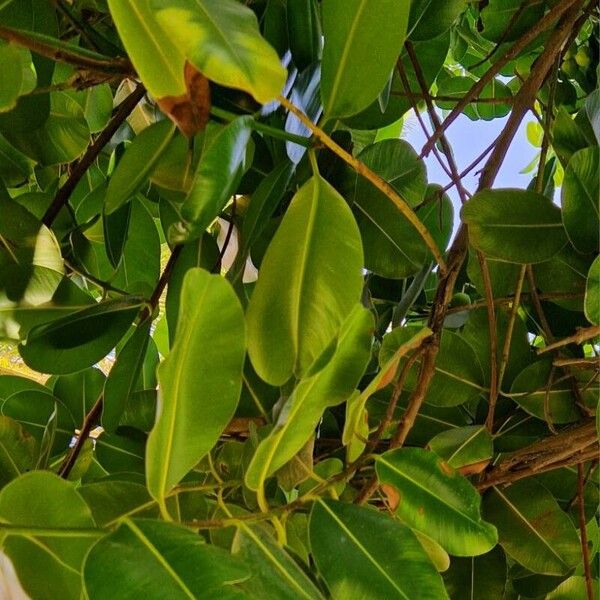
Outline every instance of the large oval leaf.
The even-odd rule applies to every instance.
[[[23,527],[19,534],[13,534],[3,531],[3,550],[11,559],[20,581],[29,595],[37,600],[51,600],[55,598],[80,598],[82,593],[81,570],[85,556],[89,548],[102,532],[91,529],[95,526],[89,509],[72,484],[47,471],[35,471],[26,474],[7,485],[0,494],[0,518],[5,524]],[[35,528],[43,530],[36,535]]]
[[[410,3],[391,0],[328,0],[322,4],[323,31],[325,40],[323,55],[321,88],[325,113],[328,118],[338,118],[355,114],[364,109],[377,98],[391,74],[404,42],[410,10]]]
[[[266,381],[274,385],[281,385],[294,374],[300,378],[336,335],[341,324],[360,298],[363,258],[359,232],[349,207],[341,196],[321,176],[314,176],[295,195],[281,224],[262,261],[259,277],[248,306],[247,317],[249,332],[249,355],[258,374]]]
[[[274,99],[282,90],[286,77],[286,71],[281,64],[277,53],[260,35],[255,14],[248,8],[233,0],[149,0],[157,20],[167,33],[167,39],[171,39],[185,54],[187,59],[202,73],[211,80],[224,86],[241,89],[251,94],[257,101],[264,103]]]
[[[483,505],[485,517],[495,524],[498,529],[499,540],[507,554],[530,571],[548,575],[566,575],[581,559],[579,539],[574,525],[568,515],[561,510],[553,496],[541,484],[529,479],[519,481],[506,488],[494,488],[485,496]]]
[[[291,600],[322,600],[323,596],[297,563],[266,531],[259,526],[251,526],[241,521],[233,540],[232,553],[240,556],[251,569],[252,576],[242,584],[242,588],[256,598],[283,598]]]
[[[600,257],[596,257],[589,270],[587,278],[584,306],[586,318],[592,323],[596,325],[600,325]]]
[[[235,584],[248,578],[250,573],[243,563],[223,550],[211,545],[204,544],[196,533],[179,526],[154,520],[125,520],[117,530],[100,540],[91,550],[85,561],[84,572],[85,587],[88,597],[100,600],[113,600],[116,591],[120,597],[156,597],[186,600],[193,598],[237,598]]]
[[[560,210],[545,196],[532,191],[507,188],[505,189],[485,190],[474,195],[464,206],[461,213],[463,219],[469,228],[469,239],[474,246],[492,258],[514,263],[535,263],[548,260],[566,244],[567,239],[562,223]]]
[[[565,171],[562,189],[562,215],[564,225],[570,240],[577,250],[583,253],[597,252],[600,242],[600,182],[598,176],[598,166],[600,162],[600,150],[597,146],[577,151],[571,158]]]
[[[450,429],[438,434],[431,439],[427,446],[452,467],[456,469],[488,460],[493,456],[493,442],[491,434],[484,426],[476,425]]]
[[[319,500],[314,503],[309,520],[309,535],[311,550],[317,566],[327,584],[334,599],[360,598],[364,600],[396,599],[403,600],[427,598],[448,599],[442,580],[413,532],[390,517],[369,508],[327,500]]]
[[[158,100],[167,97],[177,97],[186,93],[186,85],[184,79],[184,71],[185,57],[182,51],[159,25],[149,5],[149,0],[107,0],[112,18],[130,59],[149,92]]]
[[[247,149],[250,138],[251,117],[240,117],[221,130],[203,154],[197,168],[191,189],[181,208],[181,215],[184,221],[171,227],[169,231],[170,241],[177,243],[200,237],[233,195],[247,167]]]
[[[314,375],[302,379],[282,408],[277,422],[271,433],[259,445],[246,472],[246,483],[250,489],[258,489],[264,482],[266,478],[291,459],[304,445],[313,433],[326,407],[338,405],[350,396],[362,376],[370,355],[370,337],[373,326],[373,318],[369,311],[357,305],[341,328],[339,337],[334,343],[334,352],[328,363]]]
[[[116,345],[126,332],[142,305],[138,298],[118,300],[110,300],[78,311],[47,324],[34,327],[29,333],[26,341],[19,345],[19,351],[25,363],[33,369],[43,373],[62,374],[72,373],[93,365],[106,356]]]
[[[156,423],[148,439],[146,457],[146,471],[148,488],[153,497],[164,506],[165,495],[213,446],[234,414],[241,388],[242,372],[245,350],[245,334],[242,308],[232,288],[223,278],[197,268],[189,271],[184,278],[176,337],[170,353],[158,369],[159,397]]]
[[[432,452],[417,448],[402,448],[384,453],[376,458],[376,471],[380,482],[391,485],[398,491],[400,498],[396,513],[401,519],[414,529],[421,531],[439,543],[448,553],[458,556],[475,556],[489,551],[497,542],[496,528],[482,519],[480,513],[480,499],[477,492],[467,479],[452,469]]]
[[[105,213],[110,214],[114,212],[133,197],[133,196],[148,178],[153,168],[173,137],[175,127],[171,121],[164,120],[150,126],[142,131],[127,148],[110,179],[106,194]]]

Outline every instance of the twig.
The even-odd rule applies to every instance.
[[[295,115],[313,134],[321,142],[389,198],[402,214],[417,231],[433,254],[441,272],[446,271],[446,263],[438,246],[428,230],[405,201],[390,184],[370,169],[363,163],[344,150],[319,127],[314,124],[305,114],[285,97],[279,96],[278,100],[287,110]]]
[[[63,206],[67,203],[77,185],[104,147],[110,140],[114,134],[143,97],[146,91],[144,86],[140,82],[134,90],[118,107],[115,113],[106,126],[87,150],[81,159],[77,162],[64,185],[58,191],[53,201],[42,218],[43,225],[50,227]]]
[[[583,464],[577,464],[578,480],[578,505],[580,537],[582,553],[582,557],[585,577],[587,596],[588,600],[594,600],[593,583],[591,571],[586,522],[585,514],[584,485],[584,473]]]
[[[575,334],[562,339],[550,344],[545,347],[538,350],[536,354],[541,355],[546,353],[571,344],[580,344],[592,338],[600,336],[600,326],[593,326],[588,328],[579,328]]]

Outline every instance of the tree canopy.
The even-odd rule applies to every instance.
[[[598,592],[598,405],[600,340],[598,6],[591,0],[5,0],[0,1],[0,337],[28,369],[0,374],[0,548],[4,556],[0,586],[20,586],[31,600],[228,598],[368,600],[593,599]],[[459,165],[447,134],[457,119],[497,122],[498,136],[484,152]],[[507,153],[524,124],[538,155],[525,170],[532,180],[525,190],[494,184]],[[424,131],[426,145],[415,149],[402,136],[408,118]],[[438,161],[446,176],[441,182],[427,175],[430,161]]]

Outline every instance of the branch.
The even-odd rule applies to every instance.
[[[590,339],[600,336],[600,326],[593,326],[588,328],[579,328],[575,334],[562,339],[548,345],[544,348],[538,350],[536,354],[540,355],[571,344],[580,344]]]
[[[578,478],[578,511],[581,547],[582,551],[582,559],[584,570],[587,596],[588,600],[594,600],[594,596],[588,543],[586,522],[585,513],[585,501],[584,497],[585,479],[583,466],[580,462],[577,466]]]
[[[514,453],[486,474],[484,478],[476,485],[478,490],[483,491],[493,486],[509,483],[544,472],[583,463],[598,457],[599,448],[596,427],[594,420],[587,420],[583,424],[539,441]]]
[[[402,214],[418,232],[431,252],[438,265],[441,272],[446,271],[446,263],[438,246],[428,230],[405,201],[390,184],[370,169],[363,163],[344,150],[321,129],[317,126],[298,108],[283,96],[279,96],[278,100],[288,111],[292,113],[327,147],[389,198]]]
[[[64,185],[58,191],[53,201],[42,218],[43,224],[50,228],[54,220],[62,208],[66,204],[77,185],[104,147],[110,140],[114,134],[143,97],[146,91],[144,86],[140,83],[134,90],[118,107],[115,113],[104,129],[89,147],[81,159],[77,162]]]

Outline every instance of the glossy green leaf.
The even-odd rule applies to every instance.
[[[253,527],[242,522],[239,527],[233,540],[232,552],[235,556],[239,555],[251,569],[252,576],[242,584],[242,588],[250,593],[251,597],[264,598],[284,598],[292,600],[322,600],[323,596],[301,568],[283,548],[263,530],[259,527]]]
[[[535,192],[515,189],[498,189],[479,192],[465,204],[462,210],[462,217],[469,227],[469,235],[471,243],[488,256],[509,262],[524,263],[535,263],[547,260],[557,253],[566,243],[567,239],[562,225],[561,212],[548,198]]]
[[[56,597],[67,598],[79,598],[82,592],[81,570],[85,556],[89,548],[101,533],[93,529],[94,523],[89,509],[72,484],[47,471],[37,471],[23,475],[6,486],[0,493],[0,519],[8,525],[22,528],[19,534],[10,534],[6,530],[2,532],[5,536],[2,542],[3,550],[12,561],[20,581],[29,595],[34,599],[51,600]],[[54,534],[43,534],[44,529],[57,530]],[[42,532],[36,533],[36,528],[40,528]]]
[[[598,166],[600,162],[600,150],[597,146],[577,151],[571,158],[565,171],[562,189],[562,215],[564,226],[571,242],[579,252],[588,253],[597,251],[600,244],[600,184],[598,178]]]
[[[184,221],[170,228],[169,237],[171,242],[180,242],[200,237],[205,230],[218,215],[234,193],[248,165],[248,147],[251,132],[250,127],[251,117],[239,117],[219,132],[202,155],[201,159],[195,174],[192,187],[181,208],[181,215]]]
[[[90,508],[96,524],[101,527],[110,526],[122,519],[135,516],[137,518],[158,517],[158,507],[156,503],[150,496],[145,486],[137,482],[106,478],[79,486],[78,491]]]
[[[118,354],[115,362],[111,369],[104,388],[104,394],[102,416],[101,422],[104,429],[110,432],[115,430],[126,407],[140,373],[149,343],[151,322],[148,320],[138,325]]]
[[[165,151],[173,136],[175,129],[174,124],[168,120],[164,120],[150,126],[142,131],[127,148],[110,179],[106,194],[105,213],[109,214],[113,213],[134,196],[148,178],[161,155]]]
[[[241,89],[251,94],[257,101],[264,103],[274,99],[282,90],[286,77],[286,73],[275,50],[260,35],[255,14],[249,9],[232,0],[195,0],[191,2],[184,0],[149,0],[156,19],[164,29],[167,35],[185,55],[188,61],[209,79],[227,87]]]
[[[395,599],[448,598],[443,586],[442,580],[412,531],[388,516],[370,508],[328,500],[315,501],[311,512],[309,526],[309,534],[311,550],[317,566],[334,599],[345,599],[351,597],[376,600],[383,598]]]
[[[585,577],[579,576],[572,576],[567,579],[545,597],[548,600],[583,600],[589,597],[587,590]],[[598,578],[592,581],[592,589],[598,590]]]
[[[254,491],[262,486],[265,479],[291,459],[306,443],[314,431],[325,409],[343,402],[351,395],[363,373],[370,355],[370,332],[373,326],[373,318],[369,312],[357,304],[342,326],[338,337],[324,354],[331,356],[325,366],[313,373],[307,374],[296,387],[280,411],[278,419],[272,431],[259,445],[246,471],[245,484]]]
[[[446,329],[443,333],[440,344],[440,348],[435,367],[435,372],[426,396],[426,402],[436,406],[453,406],[477,399],[483,390],[483,372],[476,353],[465,339],[453,331]],[[398,347],[407,341],[414,333],[417,327],[397,327],[385,336],[379,356],[380,364],[384,364],[391,357]],[[420,358],[411,369],[406,381],[405,389],[410,392],[415,388],[419,369]]]
[[[66,94],[61,92],[51,93],[51,110],[49,118],[38,130],[21,133],[5,131],[7,140],[24,154],[45,166],[67,163],[75,160],[84,152],[90,140],[90,132],[82,109],[77,102]]]
[[[322,5],[323,30],[325,41],[323,52],[321,88],[325,113],[329,119],[353,115],[364,109],[376,99],[390,76],[403,45],[409,18],[410,5],[389,0],[377,0],[376,6],[364,0],[329,0]],[[369,49],[368,53],[363,52],[365,48]]]
[[[511,395],[516,403],[527,412],[538,418],[557,424],[570,423],[578,420],[580,413],[575,401],[571,381],[562,377],[555,369],[553,373],[551,360],[540,360],[526,367],[515,379],[511,388]],[[600,388],[591,371],[578,371],[575,376],[585,390],[581,392],[581,398],[586,406],[594,409]]]
[[[404,448],[389,451],[376,458],[376,471],[380,482],[391,485],[398,491],[400,499],[396,512],[397,516],[411,527],[424,533],[439,543],[448,553],[458,556],[475,556],[486,553],[497,543],[496,528],[481,518],[480,511],[480,499],[478,493],[468,480],[450,467],[432,452],[417,448]]]
[[[7,186],[17,185],[25,181],[31,170],[31,161],[27,157],[8,142],[4,136],[0,135],[0,177]]]
[[[106,378],[103,372],[97,368],[91,367],[82,371],[66,375],[57,376],[54,382],[53,391],[54,396],[68,409],[75,423],[79,424],[83,423],[85,417],[88,412],[102,393]]]
[[[247,312],[249,338],[248,351],[254,367],[261,378],[274,385],[283,384],[291,375],[302,376],[333,339],[342,323],[358,301],[362,284],[361,270],[363,259],[358,227],[345,200],[322,177],[314,176],[295,195],[262,262],[260,276],[250,300]]]
[[[2,486],[26,472],[34,468],[37,458],[38,449],[36,441],[17,421],[5,416],[0,416],[0,486]]]
[[[437,37],[449,29],[458,16],[465,8],[465,0],[450,0],[446,2],[440,3],[433,0],[411,0],[410,20],[408,28],[409,34],[411,40],[429,40]]]
[[[34,327],[29,333],[26,341],[19,345],[19,351],[24,361],[32,368],[42,372],[58,374],[66,374],[81,370],[94,364],[107,355],[124,335],[142,306],[138,298],[120,300],[110,300],[78,311],[47,324]]]
[[[516,40],[540,20],[544,13],[544,3],[540,0],[533,1],[524,6],[521,0],[490,0],[481,12],[481,17],[483,29],[482,34],[485,38],[498,43]]]
[[[443,576],[447,592],[452,599],[461,600],[480,600],[496,598],[502,598],[506,584],[507,572],[506,557],[501,547],[497,546],[486,554],[480,556],[468,558],[453,558],[449,569]]]
[[[159,24],[148,0],[107,0],[111,15],[129,57],[149,92],[157,99],[180,96],[186,93],[186,85],[184,79],[185,56],[183,51]]]
[[[25,293],[23,301],[18,303],[0,300],[0,336],[16,340],[25,339],[30,329],[37,325],[50,322],[63,316],[84,308],[95,303],[94,299],[80,288],[68,278],[62,278],[48,301],[43,301],[47,296],[45,289],[52,290],[55,284],[57,273],[45,268],[36,269]],[[43,302],[35,302],[36,296]],[[27,298],[32,298],[33,302],[27,302]]]
[[[22,92],[31,91],[23,88],[28,85],[25,79],[26,71],[29,67],[31,57],[28,51],[24,50],[13,44],[0,42],[0,61],[3,65],[2,76],[0,79],[0,112],[6,112],[16,107],[17,101]]]
[[[438,434],[429,441],[428,447],[444,460],[451,467],[457,470],[461,467],[478,463],[490,459],[493,454],[493,440],[488,430],[483,426],[468,426],[460,428],[448,430]]]
[[[249,578],[249,572],[243,564],[222,550],[204,543],[196,533],[174,524],[151,520],[127,520],[116,530],[98,542],[91,550],[85,561],[83,578],[87,595],[98,600],[114,598],[116,589],[123,596],[141,595],[152,597],[159,593],[161,597],[175,600],[205,597],[228,598],[244,597],[235,593],[235,584]]]
[[[233,416],[239,398],[245,349],[244,321],[241,307],[233,290],[226,281],[217,275],[211,275],[201,269],[192,269],[186,274],[182,290],[177,334],[173,348],[158,370],[159,400],[156,423],[149,437],[146,456],[148,489],[154,498],[163,504],[165,496],[198,461],[211,449]]]
[[[597,257],[592,264],[588,272],[585,296],[585,315],[590,322],[596,325],[600,325],[600,257]]]
[[[207,233],[200,238],[184,245],[176,261],[169,279],[165,308],[169,329],[169,340],[172,345],[175,339],[180,306],[181,292],[185,275],[191,269],[200,267],[207,271],[213,271],[219,262],[219,249],[215,239]]]
[[[314,0],[288,0],[286,4],[287,28],[290,50],[295,65],[300,72],[319,60],[321,52],[322,34],[319,16],[319,4]]]
[[[570,519],[559,507],[555,499],[542,485],[531,480],[521,480],[506,488],[494,488],[487,493],[484,499],[484,515],[497,526],[500,543],[510,557],[533,572],[550,575],[565,575],[581,560],[579,540],[575,527]]]

